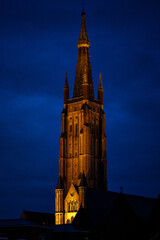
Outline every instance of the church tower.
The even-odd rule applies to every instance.
[[[85,19],[85,14],[83,11],[82,15],[80,35],[78,42],[78,53],[74,86],[73,97],[69,99],[69,89],[67,73],[66,74],[64,89],[64,107],[61,116],[61,133],[59,141],[59,174],[58,183],[55,192],[55,224],[62,224],[71,223],[81,205],[84,209],[87,205],[87,189],[95,189],[107,190],[106,171],[107,170],[106,149],[105,120],[105,114],[103,110],[103,90],[101,73],[99,77],[98,99],[95,98],[93,84],[89,51],[90,44],[87,35]]]

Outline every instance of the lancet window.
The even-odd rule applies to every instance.
[[[78,124],[76,122],[75,129],[75,136],[79,135],[78,134]]]
[[[77,200],[73,200],[72,198],[72,200],[68,202],[68,212],[76,212],[78,209],[78,205]]]

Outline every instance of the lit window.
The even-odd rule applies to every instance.
[[[76,212],[78,209],[78,205],[77,200],[73,200],[73,199],[67,203],[68,207],[68,212]]]
[[[68,202],[68,212],[70,212],[70,202]]]

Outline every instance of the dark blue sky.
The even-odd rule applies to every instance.
[[[72,96],[77,56],[77,41],[80,31],[82,1],[68,0],[55,1],[51,0],[2,0],[0,8],[0,50],[1,54],[0,61],[0,174],[0,218],[15,218],[20,216],[23,210],[50,212],[54,212],[54,192],[58,175],[58,159],[60,128],[60,116],[63,105],[63,88],[65,77],[65,72],[68,72],[71,98]],[[86,0],[85,10],[88,36],[91,44],[90,50],[91,62],[95,93],[97,97],[98,74],[102,72],[102,77],[104,89],[104,108],[106,115],[106,128],[108,156],[108,186],[110,190],[119,192],[122,184],[125,193],[135,194],[145,196],[156,197],[160,191],[160,13],[160,0],[108,0]]]

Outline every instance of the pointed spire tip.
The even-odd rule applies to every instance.
[[[80,38],[78,40],[78,48],[81,47],[88,47],[89,49],[90,43],[89,45],[89,40],[87,36],[87,33],[85,19],[85,12],[83,11],[81,15],[82,17],[81,23]]]
[[[65,81],[64,88],[68,88],[68,80],[67,71],[66,74]]]
[[[102,81],[101,72],[99,75],[99,84],[98,89],[103,89]]]
[[[84,16],[85,18],[86,14],[83,9],[83,12],[81,14],[82,18]]]
[[[83,10],[81,16],[85,15],[84,9],[85,3],[85,1],[83,0]]]

